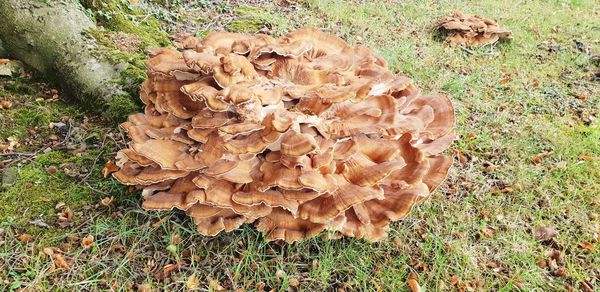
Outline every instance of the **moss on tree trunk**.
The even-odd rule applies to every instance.
[[[4,49],[2,45],[2,41],[0,39],[0,58],[3,58],[8,57],[8,51],[7,53],[5,49]]]
[[[95,23],[88,18],[79,2],[72,0],[0,0],[0,39],[5,50],[13,57],[19,59],[61,86],[67,95],[86,107],[95,111],[102,112],[113,119],[121,119],[128,113],[135,111],[138,107],[131,96],[130,92],[123,90],[123,77],[114,64],[103,58],[97,56],[96,52],[101,51],[99,42],[84,32],[96,29]]]

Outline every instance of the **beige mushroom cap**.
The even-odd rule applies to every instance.
[[[176,38],[178,50],[163,48],[153,49],[147,62],[148,80],[142,85],[140,97],[145,105],[144,113],[133,114],[121,126],[130,138],[129,147],[117,153],[116,164],[120,169],[112,176],[123,183],[143,190],[143,208],[150,210],[182,210],[195,221],[199,233],[209,236],[231,231],[247,223],[256,223],[256,228],[264,233],[267,240],[299,241],[328,230],[342,235],[376,241],[386,237],[391,222],[404,218],[415,205],[425,200],[444,179],[453,159],[441,154],[458,137],[452,132],[456,118],[451,100],[443,95],[422,95],[409,78],[393,76],[383,58],[364,46],[350,46],[340,38],[313,28],[304,28],[280,37],[226,33],[211,33],[202,39],[181,35]],[[493,22],[478,20],[477,29],[489,29],[488,33],[502,33]],[[446,28],[467,29],[448,20]]]
[[[470,15],[457,11],[450,16],[442,18],[437,22],[436,27],[440,32],[446,35],[447,42],[457,45],[465,45],[469,47],[476,47],[494,43],[500,40],[508,40],[512,39],[512,32],[506,28],[500,27],[498,23],[494,20],[488,19],[478,15]]]

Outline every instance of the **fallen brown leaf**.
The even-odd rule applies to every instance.
[[[68,207],[66,207],[63,211],[58,214],[58,220],[62,222],[71,222],[73,218],[73,211]]]
[[[0,59],[0,65],[3,65],[9,62],[11,60],[7,59]]]
[[[57,210],[57,211],[61,209],[67,205],[63,202],[60,202],[55,205],[55,210]]]
[[[13,105],[11,101],[5,100],[0,100],[0,109],[8,109],[12,108]]]
[[[219,284],[217,280],[213,279],[210,279],[209,284],[209,288],[211,288],[213,290],[220,291],[224,291],[225,289]]]
[[[561,255],[560,251],[556,250],[553,250],[546,253],[546,254],[549,258],[554,260],[558,262],[562,262]]]
[[[169,276],[171,272],[180,267],[179,264],[166,264],[162,269],[162,274],[158,277],[161,279],[165,279]]]
[[[66,260],[64,258],[61,254],[57,253],[53,253],[55,254],[51,257],[53,258],[55,263],[61,268],[68,271],[71,269],[70,263]]]
[[[104,197],[101,201],[101,203],[102,205],[107,207],[111,205],[113,201],[113,197],[112,196],[110,197]]]
[[[420,286],[417,280],[417,277],[415,273],[413,271],[412,274],[411,272],[407,281],[407,284],[412,292],[420,292],[422,291]]]
[[[466,140],[471,141],[476,139],[477,137],[478,136],[474,133],[469,133],[466,138]]]
[[[294,287],[296,287],[300,285],[300,283],[298,279],[296,278],[290,278],[288,282],[289,286]]]
[[[554,152],[552,151],[548,152],[544,151],[544,152],[539,153],[535,155],[533,159],[532,159],[534,164],[538,165],[541,164],[543,158],[545,158],[551,156]]]
[[[566,269],[565,267],[559,267],[556,269],[551,271],[550,274],[557,277],[563,277],[567,276]]]
[[[559,232],[555,229],[551,227],[543,227],[539,226],[534,229],[534,235],[537,241],[545,241],[550,240],[555,237],[558,233]]]
[[[200,285],[200,283],[195,274],[191,274],[193,275],[189,276],[186,282],[186,288],[190,290],[199,289]]]
[[[580,287],[581,291],[588,292],[593,292],[594,290],[594,286],[591,281],[585,280],[580,283]]]
[[[451,146],[450,151],[451,153],[455,155],[458,159],[460,163],[461,164],[465,164],[468,162],[468,158],[464,155],[462,151],[456,148],[452,147]]]
[[[94,236],[90,235],[85,236],[87,237],[82,238],[81,242],[81,246],[85,249],[89,249],[93,245],[94,241]]]
[[[538,267],[543,269],[547,267],[547,261],[544,259],[540,259],[536,261],[536,263]]]
[[[479,234],[480,236],[485,238],[489,238],[493,237],[496,233],[496,229],[494,227],[490,226],[486,226],[480,230]]]
[[[17,235],[17,239],[22,242],[24,243],[28,243],[34,240],[33,236],[30,235],[25,233],[24,233]]]
[[[454,275],[452,275],[449,279],[449,281],[450,285],[454,286],[458,285],[460,281],[458,277]]]
[[[584,241],[578,245],[583,249],[587,251],[593,251],[595,246],[594,244],[588,241]]]
[[[505,85],[509,83],[510,83],[511,79],[511,75],[512,74],[504,72],[506,73],[503,73],[503,77],[500,81],[501,84]]]
[[[173,235],[172,235],[170,240],[172,244],[180,244],[182,241],[182,239],[180,235],[179,234],[175,234]]]
[[[47,255],[52,257],[54,254],[54,248],[46,247],[47,248],[43,248],[43,253]]]
[[[151,292],[152,290],[150,285],[146,283],[141,284],[137,285],[138,292]]]
[[[170,218],[169,217],[165,217],[157,221],[151,225],[154,228],[156,228],[160,226],[166,221]]]

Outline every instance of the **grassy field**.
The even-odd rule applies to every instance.
[[[139,193],[100,176],[101,168],[125,142],[115,124],[69,104],[55,91],[28,73],[17,77],[0,77],[0,100],[10,100],[12,107],[0,111],[0,170],[3,176],[0,191],[0,290],[168,290],[279,290],[408,291],[407,280],[413,273],[422,288],[433,291],[444,290],[560,291],[565,290],[600,291],[600,123],[597,119],[600,107],[600,65],[592,62],[592,55],[600,53],[600,3],[593,0],[549,1],[317,1],[272,3],[260,1],[214,3],[210,2],[158,1],[138,4],[147,17],[157,17],[170,33],[179,28],[201,34],[211,30],[260,31],[278,35],[302,26],[315,26],[340,36],[352,43],[363,43],[381,53],[395,73],[411,77],[424,92],[449,93],[455,104],[458,118],[456,128],[461,137],[451,150],[455,162],[448,179],[432,197],[404,220],[393,225],[388,239],[373,244],[353,239],[328,240],[320,237],[291,245],[264,242],[262,235],[249,227],[210,238],[198,235],[191,220],[178,212],[149,213],[141,209]],[[448,46],[431,30],[435,20],[456,10],[493,18],[513,31],[513,41],[471,50]]]

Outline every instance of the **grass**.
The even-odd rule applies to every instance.
[[[198,235],[189,219],[176,212],[149,213],[139,208],[139,194],[100,177],[101,167],[122,144],[118,131],[110,122],[95,118],[63,102],[32,101],[45,91],[26,78],[0,79],[0,98],[15,100],[13,109],[0,111],[1,143],[11,136],[23,142],[16,151],[36,151],[49,142],[48,135],[65,136],[56,129],[49,129],[47,125],[69,115],[74,127],[86,128],[70,142],[74,145],[16,163],[17,175],[15,183],[0,194],[0,285],[10,289],[29,287],[42,290],[135,290],[140,284],[167,290],[186,290],[197,278],[200,289],[287,290],[297,281],[299,290],[323,290],[327,289],[404,291],[409,273],[415,273],[421,286],[427,290],[534,290],[538,291],[584,289],[586,285],[598,290],[600,269],[600,216],[600,125],[596,118],[600,107],[600,88],[593,75],[599,69],[576,41],[597,55],[600,43],[599,6],[596,1],[504,1],[466,1],[309,1],[287,6],[253,3],[202,5],[203,10],[224,16],[211,27],[197,27],[217,30],[247,16],[235,14],[236,8],[257,5],[273,20],[259,23],[275,34],[307,25],[321,27],[353,43],[362,43],[378,51],[396,73],[412,77],[423,91],[451,94],[458,114],[457,130],[461,138],[454,146],[455,164],[445,184],[424,204],[416,208],[405,220],[393,224],[388,239],[374,244],[352,239],[329,240],[314,238],[292,245],[267,244],[259,233],[247,226],[231,233],[209,238]],[[430,31],[433,21],[457,9],[494,18],[513,31],[514,41],[469,51],[446,46]],[[40,252],[45,247],[61,248],[71,270],[55,268],[54,260]],[[61,200],[75,212],[71,224],[60,226],[54,206]],[[537,241],[534,234],[535,227],[553,227],[559,233],[553,241]],[[50,175],[46,167],[65,164],[74,169],[88,168],[91,174],[66,175],[64,168]],[[87,235],[94,235],[93,247],[84,250],[79,241]],[[15,238],[20,233],[32,234],[35,240],[26,244]],[[28,222],[41,217],[50,228],[34,227]],[[110,207],[100,204],[101,197],[115,197]],[[178,268],[165,275],[163,268],[176,263]],[[196,17],[193,9],[175,18]],[[156,0],[148,11],[157,11],[162,5]],[[34,140],[28,130],[38,127]],[[109,131],[114,139],[103,139]]]

